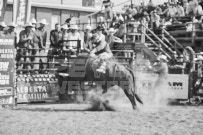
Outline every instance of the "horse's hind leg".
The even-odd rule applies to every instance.
[[[124,92],[126,96],[127,96],[131,103],[134,110],[136,109],[136,102],[133,94],[129,93],[129,91],[125,89],[124,88]]]

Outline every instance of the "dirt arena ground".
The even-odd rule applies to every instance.
[[[126,108],[122,110],[116,111],[89,111],[85,110],[90,106],[83,104],[40,104],[36,105],[20,105],[14,109],[0,109],[0,135],[201,135],[203,132],[203,106],[196,107],[188,106],[172,106],[164,107],[150,111],[142,110],[138,111],[134,111],[130,108]]]

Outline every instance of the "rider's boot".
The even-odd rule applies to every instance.
[[[104,73],[105,75],[106,71],[106,62],[102,62],[101,66],[97,69],[96,70],[97,72]]]

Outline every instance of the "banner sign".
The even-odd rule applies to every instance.
[[[15,21],[17,25],[22,26],[27,22],[29,21],[30,14],[31,10],[31,0],[14,0],[14,7],[13,5],[14,9],[14,21]]]
[[[167,79],[166,93],[173,93],[173,95],[172,99],[188,99],[189,93],[189,77],[188,75],[180,74],[169,74]],[[140,74],[136,76],[136,80],[137,92],[141,95],[149,95],[150,97],[150,93],[154,92],[153,91],[154,86],[157,79],[158,79],[158,75],[154,74]]]
[[[30,102],[41,101],[54,100],[52,101],[58,100],[58,94],[57,96],[58,90],[58,85],[57,81],[49,81],[52,80],[48,77],[18,77],[17,88],[17,99],[18,103],[26,102]]]
[[[7,0],[0,0],[0,21],[4,21],[4,17],[7,4]]]
[[[4,104],[11,105],[13,104],[14,91],[15,85],[15,53],[14,40],[14,36],[8,35],[10,36],[4,36],[0,35],[0,104]]]

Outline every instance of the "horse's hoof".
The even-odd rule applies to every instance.
[[[137,106],[133,106],[133,110],[139,110]]]
[[[102,94],[108,93],[107,92],[107,90],[103,90]]]

